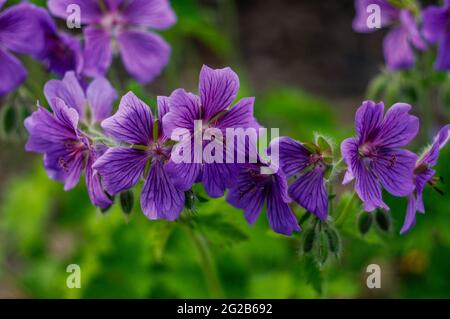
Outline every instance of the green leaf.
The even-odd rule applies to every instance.
[[[199,231],[202,232],[207,239],[209,243],[219,246],[227,246],[238,243],[243,241],[248,240],[247,234],[236,224],[232,221],[227,219],[223,214],[211,214],[209,215],[198,215],[195,221],[195,226],[198,227]]]
[[[167,243],[176,227],[176,224],[172,222],[162,221],[158,221],[151,225],[148,237],[151,247],[153,256],[157,262],[161,262],[163,260],[165,249],[166,251]]]
[[[310,256],[306,256],[303,260],[304,272],[305,273],[307,282],[312,285],[312,286],[316,292],[320,295],[323,293],[323,284],[324,282],[322,273],[320,269],[314,259]]]

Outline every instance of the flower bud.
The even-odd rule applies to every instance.
[[[134,196],[132,191],[130,190],[128,190],[121,193],[120,194],[120,202],[121,208],[124,214],[128,215],[132,212],[134,201]]]
[[[316,232],[315,227],[313,227],[305,231],[303,238],[303,243],[302,247],[303,253],[310,253],[312,250],[313,249],[316,238]]]
[[[358,216],[358,226],[359,232],[363,235],[367,234],[370,230],[373,223],[373,216],[371,213],[363,212]]]
[[[375,215],[375,219],[378,226],[382,231],[387,232],[390,230],[392,222],[391,223],[391,218],[388,212],[380,209],[376,211]]]

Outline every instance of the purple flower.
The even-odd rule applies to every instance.
[[[424,51],[427,46],[420,33],[417,24],[416,19],[413,12],[415,8],[400,8],[393,5],[387,0],[355,0],[356,17],[353,22],[353,29],[358,32],[366,33],[375,31],[379,29],[369,27],[368,21],[373,13],[368,9],[370,5],[379,5],[381,17],[381,27],[395,25],[384,38],[384,55],[388,68],[392,70],[408,69],[414,66],[415,61],[414,48],[420,51]]]
[[[237,75],[229,68],[214,70],[204,65],[200,73],[199,87],[200,97],[181,89],[175,90],[169,98],[170,111],[163,118],[166,136],[171,137],[174,130],[180,128],[185,129],[190,132],[190,136],[194,138],[195,120],[201,121],[203,129],[214,128],[221,130],[225,149],[226,133],[226,128],[253,128],[258,129],[259,125],[253,116],[253,110],[254,98],[242,98],[233,107],[232,104],[236,97],[239,87],[239,80]],[[203,182],[207,193],[212,197],[222,197],[225,190],[233,181],[236,170],[236,164],[226,162],[224,154],[224,163],[209,162],[202,158],[200,163],[193,160],[188,163],[176,163],[172,159],[167,165],[167,171],[177,187],[185,191],[189,190],[195,182]],[[195,156],[193,149],[190,156]]]
[[[227,201],[234,207],[244,210],[246,220],[251,224],[255,223],[265,202],[267,203],[267,216],[271,227],[275,232],[290,236],[293,231],[301,231],[300,227],[294,214],[289,205],[290,199],[287,192],[288,187],[286,177],[281,169],[273,174],[261,174],[261,167],[265,167],[266,170],[272,168],[259,162],[255,165],[250,163],[242,165],[239,174],[230,189],[227,195]]]
[[[44,166],[50,178],[63,182],[66,191],[75,187],[79,180],[82,172],[84,170],[88,193],[93,204],[102,208],[108,208],[112,202],[102,188],[98,174],[92,167],[97,158],[105,151],[105,146],[95,144],[90,136],[79,128],[80,120],[85,127],[102,120],[111,113],[112,104],[116,98],[116,93],[105,78],[97,78],[88,86],[86,95],[72,71],[65,75],[63,80],[52,80],[46,83],[44,90],[46,97],[50,104],[53,113],[41,107],[25,120],[25,126],[29,134],[29,138],[25,148],[30,151],[44,154]],[[87,104],[90,108],[86,109]]]
[[[26,79],[27,74],[26,70],[20,61],[10,53],[12,52],[23,54],[37,54],[43,50],[43,34],[38,17],[46,11],[31,4],[23,3],[11,7],[0,13],[0,96],[4,95],[19,86]],[[0,10],[4,2],[4,0],[0,5]]]
[[[415,187],[414,192],[411,192],[408,197],[408,204],[404,224],[401,230],[401,234],[405,233],[413,227],[415,223],[415,218],[416,212],[425,213],[425,210],[423,200],[423,192],[427,183],[433,186],[435,185],[436,181],[434,177],[436,172],[433,168],[437,163],[440,150],[446,145],[450,138],[450,125],[447,125],[442,128],[434,139],[433,143],[419,158],[416,163],[414,171],[414,181]]]
[[[56,73],[58,76],[63,77],[65,73],[72,70],[79,74],[81,73],[83,64],[83,56],[80,41],[76,38],[66,33],[58,31],[54,22],[45,10],[40,18],[42,29],[44,33],[44,37],[45,45],[42,51],[35,55],[36,59],[43,61],[47,68],[48,69]]]
[[[178,218],[183,208],[185,197],[184,192],[176,188],[165,171],[164,166],[170,157],[171,149],[167,138],[164,134],[161,120],[168,110],[168,102],[166,97],[158,97],[158,120],[154,120],[151,109],[131,92],[122,97],[118,112],[101,123],[105,132],[119,142],[126,145],[108,149],[95,163],[94,167],[101,175],[104,186],[108,193],[115,194],[131,188],[144,176],[144,184],[141,194],[141,207],[145,215],[150,219],[161,219],[174,220]]]
[[[117,0],[98,1],[90,0],[48,0],[48,6],[53,15],[66,19],[68,16],[67,9],[70,4],[79,5],[81,12],[81,23],[89,25],[84,30],[85,43],[84,58],[84,73],[89,76],[104,75],[110,66],[114,53],[120,53],[123,62],[128,72],[140,82],[145,83],[150,81],[159,75],[168,62],[170,53],[170,46],[159,35],[146,30],[151,29],[166,29],[175,23],[176,17],[167,0],[131,0],[127,1]]]
[[[431,6],[423,10],[423,35],[427,41],[434,44],[437,43],[439,47],[437,59],[435,66],[438,70],[450,70],[450,0],[445,0],[443,7]]]
[[[355,179],[355,190],[365,206],[365,210],[370,212],[377,208],[389,209],[382,199],[381,185],[390,193],[395,196],[407,196],[414,190],[413,177],[413,172],[417,156],[408,150],[400,149],[415,137],[419,128],[419,122],[418,118],[409,114],[412,106],[402,103],[394,104],[386,113],[383,119],[384,104],[371,101],[365,101],[356,112],[355,125],[358,137],[345,139],[341,145],[341,151],[348,168],[344,180],[344,184]]]
[[[278,144],[280,164],[281,168],[287,177],[298,176],[288,189],[288,193],[291,198],[304,208],[315,215],[320,219],[326,221],[328,216],[328,194],[325,187],[325,174],[327,169],[327,165],[324,158],[324,154],[314,145],[314,150],[306,147],[301,143],[287,137],[283,137],[271,142],[271,148],[274,144]]]

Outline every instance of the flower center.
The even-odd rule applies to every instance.
[[[116,12],[110,12],[105,15],[102,19],[100,23],[101,26],[106,30],[110,32],[114,35],[118,35],[116,34],[122,29],[125,24],[125,20],[120,13]]]
[[[171,147],[163,145],[162,146],[159,142],[155,142],[150,145],[148,150],[152,157],[165,161],[169,159],[171,154]]]
[[[359,146],[358,152],[359,151],[360,156],[365,157],[371,157],[376,155],[376,148],[372,145],[370,143],[366,143]]]

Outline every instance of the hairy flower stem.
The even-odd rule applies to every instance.
[[[186,224],[185,226],[186,232],[196,247],[199,253],[200,259],[200,265],[204,274],[207,286],[212,298],[223,298],[224,294],[221,285],[214,263],[208,244],[205,237],[198,233],[193,229],[191,224]]]
[[[338,227],[342,225],[351,209],[350,209],[356,197],[356,192],[353,192],[352,196],[348,201],[346,205],[341,212],[336,220],[336,221],[335,225]]]

